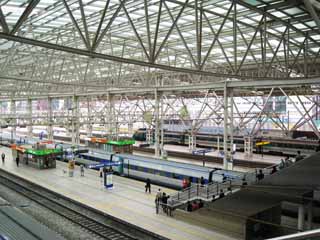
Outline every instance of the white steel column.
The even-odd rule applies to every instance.
[[[223,144],[224,148],[224,154],[223,165],[223,169],[227,169],[228,167],[228,130],[228,94],[227,83],[226,81],[224,88],[224,137],[223,141],[224,140]]]
[[[28,115],[29,119],[27,128],[28,132],[27,136],[31,138],[32,136],[33,138],[33,128],[32,123],[33,125],[32,116],[33,116],[32,111],[32,100],[30,99],[28,99],[27,104],[28,111]]]
[[[87,122],[88,120],[87,127],[87,135],[88,137],[92,137],[92,111],[90,101],[90,99],[91,98],[87,97]]]
[[[233,89],[229,89],[229,96],[230,112],[230,122],[229,126],[230,132],[230,154],[231,168],[230,170],[234,169],[233,168],[233,153],[232,155],[233,149],[233,142],[234,144],[233,137],[233,120],[234,122],[233,113]]]
[[[160,120],[159,113],[160,99],[161,95],[156,89],[155,92],[155,108],[154,112],[155,118],[155,142],[154,146],[155,150],[155,157],[159,157],[160,145],[159,141],[160,131]]]
[[[108,138],[114,138],[114,133],[116,132],[114,128],[115,126],[117,129],[117,123],[115,123],[115,117],[114,104],[113,97],[112,95],[108,93],[107,98],[107,102],[108,106],[107,111],[108,116],[107,117],[107,134]]]
[[[16,127],[17,121],[16,116],[17,118],[16,113],[16,102],[15,100],[11,100],[10,108],[11,118],[11,140],[13,140],[13,139],[16,135]]]
[[[52,98],[48,98],[48,121],[47,132],[47,136],[49,140],[53,140],[53,130],[52,113]]]
[[[305,214],[305,209],[303,204],[301,204],[300,206],[299,204],[298,213],[298,230],[302,231],[304,230]]]
[[[80,144],[80,128],[79,117],[80,119],[79,112],[79,98],[78,96],[74,96],[73,99],[72,117],[73,121],[72,120],[73,125],[72,123],[73,129],[72,131],[73,145],[74,143],[78,145]]]
[[[160,142],[161,157],[162,159],[166,157],[165,151],[164,148],[164,111],[163,100],[163,96],[161,96],[160,101],[160,107],[161,111],[160,118],[161,125],[160,132],[161,144]]]

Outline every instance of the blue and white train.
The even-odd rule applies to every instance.
[[[244,174],[240,172],[222,170],[218,168],[209,168],[195,165],[147,157],[125,154],[113,154],[92,152],[90,153],[79,154],[80,158],[100,163],[105,162],[112,162],[121,163],[113,165],[113,170],[120,175],[144,181],[148,178],[150,179],[152,183],[177,189],[181,189],[183,180],[186,179],[196,184],[202,176],[206,183],[213,182],[222,182],[223,178],[230,179],[243,179]]]

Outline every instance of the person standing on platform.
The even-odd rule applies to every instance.
[[[5,162],[5,153],[2,153],[1,157],[2,159],[2,164],[6,163]]]
[[[301,151],[297,151],[297,156],[296,154],[295,161],[297,162],[303,159],[304,158],[301,154]]]
[[[259,172],[256,177],[258,180],[259,181],[263,179],[264,178],[264,174],[260,168]]]
[[[224,191],[223,193],[223,189],[220,189],[219,199],[226,197],[225,196]]]
[[[18,168],[19,166],[19,162],[20,160],[18,155],[16,158],[16,164]]]
[[[103,170],[102,166],[99,170],[99,177],[102,178],[103,176]]]
[[[200,180],[200,184],[202,188],[205,184],[205,181],[203,176],[201,176]]]
[[[84,167],[82,163],[80,166],[81,177],[82,176],[84,176]]]
[[[146,194],[148,190],[150,194],[151,192],[151,182],[149,178],[147,178],[145,188],[145,190]]]

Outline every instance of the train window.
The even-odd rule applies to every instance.
[[[165,177],[166,176],[166,172],[164,171],[160,171],[160,176],[164,176]]]
[[[174,173],[172,173],[171,176],[172,178],[177,179],[178,179],[178,175]]]
[[[171,172],[166,172],[166,177],[171,178],[172,178],[172,174],[173,175]]]

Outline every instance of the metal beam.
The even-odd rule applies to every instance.
[[[37,5],[40,1],[41,0],[31,0],[30,2],[24,11],[13,28],[10,33],[13,35],[18,31],[21,26],[25,21],[31,13],[32,11]]]
[[[72,12],[67,2],[65,1],[67,0],[63,0],[64,5],[71,19],[73,24],[81,38],[87,49],[88,50],[92,49],[91,48],[90,45],[88,41],[83,34],[75,18],[74,17]]]
[[[94,58],[108,60],[118,62],[143,66],[160,69],[177,72],[181,72],[209,76],[223,77],[238,78],[245,78],[240,76],[228,74],[216,73],[205,71],[200,70],[183,68],[179,67],[174,67],[166,65],[158,64],[131,59],[114,56],[105,54],[97,53],[86,50],[68,47],[37,40],[26,38],[20,36],[16,36],[4,33],[0,33],[0,39],[2,38],[11,41],[19,42],[30,45],[37,46],[49,49],[53,49],[74,54],[81,55]]]
[[[312,17],[316,23],[318,28],[318,31],[320,31],[320,20],[318,15],[310,1],[311,0],[303,0],[304,3],[306,8],[309,12]]]
[[[190,85],[180,86],[182,85],[176,86],[152,87],[146,88],[137,87],[137,88],[110,89],[106,90],[98,90],[93,92],[79,93],[53,94],[49,94],[36,96],[17,97],[13,100],[42,99],[47,98],[48,96],[53,98],[68,97],[76,95],[80,97],[91,96],[106,96],[107,93],[115,95],[127,93],[128,94],[135,94],[154,93],[155,89],[160,92],[168,92],[191,91],[198,91],[211,89],[218,90],[223,90],[225,83],[223,82],[216,82],[218,83],[204,84]],[[245,81],[232,81],[228,82],[228,87],[236,89],[244,88],[249,88],[253,89],[258,88],[269,88],[276,87],[289,88],[294,88],[313,85],[320,85],[320,77],[318,78],[312,78],[306,79],[300,78],[296,79],[280,80],[277,81],[273,80],[267,80]],[[12,98],[4,98],[0,100],[11,100]]]
[[[4,32],[7,33],[9,32],[9,29],[4,15],[2,11],[1,6],[0,7],[0,25],[1,25]]]

